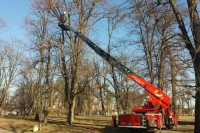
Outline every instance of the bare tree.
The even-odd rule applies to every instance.
[[[177,98],[176,79],[177,76],[180,71],[178,71],[177,66],[178,66],[176,62],[175,61],[176,58],[175,57],[173,54],[176,48],[175,45],[175,41],[174,44],[170,44],[169,39],[174,37],[175,36],[177,35],[172,32],[172,31],[175,20],[172,16],[170,12],[168,12],[169,8],[169,7],[164,8],[162,9],[167,11],[163,13],[156,12],[155,15],[159,15],[158,14],[161,16],[158,18],[157,19],[157,30],[160,35],[161,35],[160,52],[161,59],[160,60],[160,65],[158,68],[158,87],[162,87],[160,88],[163,89],[164,81],[164,71],[166,71],[164,65],[165,67],[166,62],[165,61],[167,57],[169,58],[170,66],[170,74],[172,93],[172,105],[174,113],[175,114],[178,116]],[[157,17],[159,16],[155,16]]]
[[[156,13],[156,8],[155,10],[152,6],[152,1],[145,1],[139,2],[141,1],[135,1],[133,4],[135,8],[134,9],[133,7],[134,11],[133,17],[135,25],[134,23],[135,28],[131,30],[131,33],[134,33],[138,35],[138,40],[136,40],[137,45],[142,45],[142,50],[140,51],[144,53],[142,57],[144,62],[143,65],[145,62],[144,68],[140,68],[146,71],[146,74],[143,76],[147,76],[147,77],[151,83],[155,84],[157,78],[158,80],[158,84],[161,89],[163,89],[163,76],[164,70],[165,58],[164,46],[162,42],[162,37],[159,36],[158,32],[159,32],[157,28],[161,28],[157,25],[164,15],[160,13]],[[159,72],[158,76],[156,73],[158,73]]]
[[[81,69],[82,51],[84,50],[82,45],[83,43],[76,35],[74,36],[72,32],[66,33],[67,38],[64,41],[64,31],[62,31],[61,52],[62,76],[64,77],[65,85],[65,89],[66,101],[68,104],[69,111],[68,112],[68,117],[67,121],[70,125],[71,124],[73,123],[76,98],[76,94],[85,87],[82,86],[80,90],[79,86],[78,81],[80,77]],[[85,35],[87,35],[88,31],[87,31],[92,20],[90,19],[95,16],[93,15],[99,15],[94,13],[97,11],[95,10],[98,5],[101,1],[101,0],[97,1],[95,0],[87,1],[79,0],[76,0],[72,1],[60,1],[60,4],[50,4],[53,5],[58,5],[58,6],[59,7],[54,6],[51,6],[53,16],[59,17],[60,14],[61,16],[61,10],[63,9],[67,14],[66,13],[67,22],[69,26],[76,27],[78,31]],[[76,18],[73,16],[74,13],[77,17],[76,21],[72,19]],[[69,60],[65,60],[67,56]],[[68,44],[67,48],[65,44],[66,43]],[[64,6],[60,6],[60,8],[59,5],[63,5]]]
[[[35,18],[33,19],[29,17],[26,18],[25,21],[26,26],[25,27],[32,38],[31,40],[33,44],[34,48],[38,53],[39,54],[35,61],[34,60],[33,65],[38,71],[38,81],[37,83],[38,87],[37,100],[36,105],[35,120],[40,121],[42,121],[42,113],[44,113],[44,116],[46,116],[47,116],[47,112],[48,112],[45,106],[47,106],[47,101],[43,102],[43,95],[47,96],[46,92],[49,84],[50,58],[50,54],[49,56],[51,46],[50,45],[50,39],[51,31],[48,27],[50,23],[49,22],[50,17],[49,12],[47,1],[38,0],[34,0],[32,1],[31,2],[32,14]],[[48,83],[47,86],[45,85],[44,89],[43,86],[46,83]],[[47,52],[47,58],[44,57]],[[46,122],[46,118],[47,117],[44,117],[44,118]],[[44,70],[45,72],[46,75],[44,75]],[[45,68],[45,63],[47,64]]]
[[[19,87],[16,91],[14,96],[16,96],[20,102],[20,99],[22,103],[15,103],[17,104],[19,108],[18,109],[20,112],[20,104],[23,104],[24,101],[26,105],[26,109],[25,109],[28,116],[30,117],[34,111],[36,104],[37,91],[37,87],[36,83],[37,81],[36,77],[37,77],[36,73],[37,73],[35,69],[31,67],[30,60],[30,59],[26,58],[28,59],[24,59],[23,64],[24,64],[24,68],[23,66],[20,71],[21,80]],[[21,93],[22,91],[26,92],[22,94]]]
[[[117,26],[122,19],[124,17],[118,13],[119,7],[115,8],[111,8],[109,11],[109,14],[107,20],[108,18],[108,43],[107,48],[108,54],[111,54],[111,45],[112,45],[111,43],[113,35],[114,30],[116,30]],[[120,85],[116,74],[116,70],[115,70],[114,66],[111,66],[111,76],[113,81],[112,81],[114,89],[114,97],[115,99],[117,112],[120,113],[120,92],[119,94]],[[112,17],[110,16],[113,15]]]
[[[182,16],[175,1],[173,0],[169,0],[169,2],[170,4],[179,26],[178,26],[181,31],[181,36],[185,44],[185,45],[189,52],[193,62],[194,72],[195,72],[196,86],[196,92],[195,111],[195,131],[193,132],[197,133],[200,132],[200,113],[199,115],[200,109],[200,29],[200,22],[197,5],[197,1],[193,0],[187,0],[188,10],[188,12],[190,16],[190,23],[191,27],[190,27],[192,34],[193,38],[190,38],[189,36],[189,32],[188,32]]]
[[[0,103],[0,109],[2,110],[1,115],[4,115],[2,114],[5,109],[7,105],[9,96],[8,92],[10,88],[13,81],[17,74],[19,65],[20,65],[20,55],[21,53],[16,52],[13,48],[9,47],[11,46],[16,43],[17,43],[17,41],[13,41],[12,44],[8,43],[5,45],[4,43],[4,47],[1,49],[0,56],[0,85],[1,91],[0,96],[1,94]]]
[[[99,96],[101,104],[102,110],[102,115],[105,115],[105,109],[103,95],[104,97],[103,92],[104,92],[103,89],[105,87],[103,83],[101,81],[101,77],[99,76],[96,77],[96,81],[99,91]],[[103,71],[100,71],[100,69],[99,62],[95,61],[97,62],[94,61],[94,65],[95,67],[96,73],[100,73]],[[105,83],[105,80],[104,81]]]
[[[170,41],[174,43],[175,44],[169,44],[169,39],[174,38],[178,35],[172,30],[174,25],[175,20],[173,16],[172,18],[172,13],[170,13],[170,9],[169,6],[167,6],[160,8],[156,6],[153,0],[151,1],[137,1],[133,2],[134,7],[133,9],[134,13],[133,14],[134,24],[135,28],[133,29],[131,33],[136,33],[139,39],[134,42],[139,44],[143,46],[141,51],[141,47],[137,48],[142,52],[144,53],[144,57],[140,57],[145,59],[142,64],[145,64],[143,69],[145,70],[146,74],[149,79],[151,83],[155,84],[157,83],[159,88],[162,90],[167,92],[167,81],[170,77],[171,86],[172,90],[172,102],[174,109],[176,115],[177,113],[177,106],[176,101],[177,103],[176,90],[176,77],[179,71],[177,71],[177,65],[174,60],[175,55],[174,57],[172,50],[173,49],[177,48],[176,42]],[[169,58],[171,74],[169,76],[167,65],[168,58]]]

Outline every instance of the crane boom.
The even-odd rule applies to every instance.
[[[83,35],[79,32],[75,30],[71,27],[67,25],[64,18],[62,16],[60,19],[59,17],[59,21],[58,25],[62,30],[67,31],[72,31],[80,38],[92,49],[100,56],[104,59],[109,63],[119,70],[121,72],[126,75],[131,79],[137,83],[139,85],[144,88],[152,99],[154,105],[157,104],[158,104],[163,108],[165,109],[169,107],[170,105],[170,100],[169,96],[159,89],[152,84],[148,81],[142,78],[136,74],[131,70],[118,61],[109,54],[102,49],[97,45],[89,39]]]

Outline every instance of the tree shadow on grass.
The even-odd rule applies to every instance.
[[[104,133],[138,133],[138,131],[135,132],[135,131],[125,128],[114,128],[111,126],[107,126],[108,124],[105,124],[104,121],[104,120],[91,120],[90,118],[88,123],[88,119],[84,119],[86,118],[82,119],[78,119],[81,121],[75,122],[74,121],[72,125],[66,125],[68,124],[64,121],[54,120],[49,119],[48,122],[49,124],[53,124],[61,126],[66,126],[66,130],[70,131],[68,132],[85,133],[93,133],[97,132]],[[143,133],[145,132],[141,132],[139,133]],[[108,121],[105,121],[106,122],[108,123]],[[85,122],[85,123],[83,122],[84,120]]]
[[[194,131],[193,127],[195,123],[193,122],[195,121],[184,121],[182,120],[178,122],[179,125],[177,131],[175,126],[173,129],[169,129],[163,128],[162,131],[169,132],[169,133],[172,132],[182,133],[186,133],[190,132],[189,133]],[[126,133],[145,133],[145,131],[135,131],[125,128],[115,128],[115,129],[111,126],[107,126],[104,128],[99,130],[100,132],[105,133],[123,133],[121,132]]]
[[[9,124],[9,127],[6,128],[1,126],[0,127],[2,129],[10,131],[10,132],[19,133],[31,132],[32,131],[30,126],[25,125],[27,124],[19,125]]]
[[[73,124],[71,125],[67,125],[66,121],[62,121],[50,119],[48,121],[48,124],[53,124],[61,126],[66,126],[66,130],[69,130],[71,132],[75,132],[80,133],[78,132],[85,133],[93,133],[97,132],[100,133],[98,132],[105,133],[132,133],[129,130],[124,128],[124,129],[119,128],[113,129],[113,127],[111,126],[105,126],[105,124],[101,124],[105,121],[104,120],[100,120],[100,123],[99,120],[91,120],[90,118],[88,123],[88,119],[80,119],[79,118],[80,122],[79,121],[77,122],[73,122]],[[85,123],[82,121],[86,121]]]
[[[126,128],[114,128],[111,126],[106,126],[105,128],[101,129],[100,128],[100,132],[105,133],[132,133],[134,132]]]
[[[54,125],[58,125],[56,129],[53,129],[50,131],[53,132],[53,130],[55,130],[55,133],[61,131],[60,133],[63,131],[63,132],[68,131],[68,132],[85,133],[94,133],[98,132],[103,133],[134,133],[134,131],[130,130],[126,128],[114,128],[111,126],[109,126],[109,122],[108,120],[94,119],[94,120],[90,118],[75,118],[77,121],[74,122],[73,125],[67,125],[66,120],[66,118],[62,119],[64,118],[59,119],[58,117],[52,118],[50,116],[50,119],[48,119],[48,124]],[[19,124],[11,123],[10,122],[9,127],[4,128],[4,127],[0,125],[0,128],[7,130],[9,130],[15,133],[21,133],[28,132],[32,132],[32,125],[24,124]],[[191,132],[194,130],[189,126],[194,126],[194,122],[192,121],[179,121],[179,125],[177,133],[186,132]],[[165,132],[174,132],[175,130],[174,128],[173,130],[161,129]],[[143,132],[135,132],[137,133],[145,133]],[[30,119],[29,119],[29,121],[35,121]],[[187,127],[189,127],[191,128],[187,128]]]
[[[194,125],[196,123],[193,121],[179,121],[178,124],[181,125]]]
[[[52,120],[48,120],[48,124],[63,125],[66,125],[66,122],[64,121],[57,121],[53,120],[52,122]]]
[[[86,126],[94,128],[94,126],[99,126],[103,127],[109,124],[106,124],[107,121],[104,122],[103,120],[99,120],[101,121],[100,123],[98,120],[94,120],[82,119],[78,119],[81,121],[77,121],[73,122],[73,125],[80,125],[80,127],[83,126],[81,125]],[[48,119],[48,124],[63,125],[67,125],[66,121],[62,120]],[[77,119],[76,117],[75,119]]]
[[[164,131],[168,133],[173,132],[174,133],[174,132],[178,133],[182,133],[187,132],[185,133],[190,133],[194,131],[193,129],[185,128],[180,127],[180,129],[178,126],[177,130],[176,130],[175,126],[173,129],[170,129],[162,128],[162,131]]]
[[[100,122],[109,122],[107,120],[97,119],[86,118],[82,118],[74,117],[76,120],[87,121]]]

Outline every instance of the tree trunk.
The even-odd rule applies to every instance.
[[[50,92],[51,94],[50,87],[50,81],[49,79],[50,75],[50,71],[51,57],[51,53],[50,55],[51,49],[51,45],[49,40],[48,43],[48,48],[47,52],[48,50],[47,57],[46,72],[46,77],[45,75],[46,80],[45,87],[46,85],[45,92],[44,97],[45,95],[44,103],[44,107],[43,112],[44,120],[43,120],[45,124],[47,124],[47,120],[49,111],[49,104],[50,106],[49,101],[50,101],[49,94]]]
[[[0,107],[1,111],[0,112],[1,114],[0,115],[3,116],[5,115],[6,108],[5,110],[7,100],[8,98],[8,91],[7,86],[4,90],[4,87],[2,91],[4,91],[2,93],[2,97],[0,103]]]
[[[188,10],[190,15],[191,29],[194,41],[191,41],[190,39],[187,31],[182,17],[174,0],[169,0],[170,3],[177,21],[179,25],[179,27],[182,33],[182,37],[193,61],[194,70],[195,74],[196,86],[196,92],[195,111],[195,133],[200,133],[200,111],[200,29],[200,22],[197,7],[196,0],[187,0],[188,6]],[[192,42],[194,42],[194,47],[192,43]]]
[[[200,110],[200,52],[198,52],[194,61],[195,74],[196,80],[196,94],[195,101],[196,99],[195,104],[195,133],[200,133],[200,125],[199,127],[200,123],[200,112],[199,114]]]
[[[48,109],[45,109],[43,112],[43,116],[44,116],[43,120],[45,124],[47,124],[48,114],[49,113]]]
[[[103,88],[102,87],[98,88],[100,89],[100,96],[102,109],[102,114],[104,117],[105,113],[104,103],[103,96],[103,91],[102,93],[103,89],[102,91]]]
[[[117,79],[115,74],[114,67],[115,66],[111,66],[112,68],[112,76],[114,87],[115,93],[114,91],[115,95],[115,98],[117,111],[118,115],[120,112],[120,102],[119,97],[120,99],[119,92],[119,88]]]
[[[161,46],[160,50],[161,48],[160,53],[161,53],[160,57],[160,61],[158,67],[158,88],[162,90],[165,88],[163,88],[164,86],[164,76],[165,62],[165,58],[163,46],[164,42],[162,40],[161,44],[160,48]]]
[[[34,119],[36,121],[40,121],[40,118],[39,113],[40,112],[36,111]]]
[[[68,119],[68,124],[71,125],[72,125],[74,120],[74,116],[75,102],[75,97],[71,98],[71,100],[73,101],[69,102],[69,107],[68,118],[67,121]]]
[[[38,120],[42,118],[40,118],[42,111],[42,85],[43,71],[44,56],[44,45],[43,47],[44,43],[44,38],[42,42],[41,41],[40,52],[40,61],[41,59],[40,64],[39,74],[38,81],[38,91],[37,98],[36,111],[35,120]]]
[[[169,56],[170,63],[171,67],[171,78],[172,92],[172,106],[174,114],[176,114],[178,116],[177,101],[177,97],[176,82],[176,76],[177,74],[176,69],[176,65],[174,59],[174,58],[171,52],[171,48],[168,46],[167,45],[167,49]]]
[[[102,107],[103,115],[106,115],[105,106],[104,107],[104,102],[103,93],[102,95]],[[105,93],[106,84],[106,80],[105,76],[107,75],[104,75],[103,84],[103,88],[102,88]]]
[[[101,115],[105,115],[104,101],[103,96],[103,89],[105,86],[105,78],[104,76],[103,85],[101,85],[101,80],[99,76],[97,76],[96,81],[96,82],[99,87],[99,96],[101,104],[101,108],[102,106],[101,110],[102,108],[101,112],[102,110]],[[94,65],[95,67],[96,73],[100,73],[100,69],[99,71],[100,66],[98,65],[99,63],[94,61]]]
[[[125,96],[125,100],[124,98],[125,102],[125,110],[124,108],[126,114],[127,113],[128,113],[129,108],[128,104],[129,106],[129,88],[128,84],[129,86],[128,77],[125,77],[125,82],[126,86],[125,91],[126,89]]]

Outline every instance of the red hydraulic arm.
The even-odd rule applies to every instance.
[[[146,80],[142,78],[136,74],[128,68],[114,58],[106,52],[99,47],[93,42],[84,36],[79,32],[75,30],[66,24],[65,19],[63,14],[60,19],[59,17],[59,21],[58,26],[63,30],[68,31],[72,31],[80,38],[91,48],[100,56],[108,62],[115,67],[121,72],[128,76],[128,77],[134,81],[139,85],[144,88],[152,99],[152,103],[153,105],[157,104],[161,106],[161,107],[165,109],[169,107],[170,105],[170,100],[169,96],[162,91]]]

